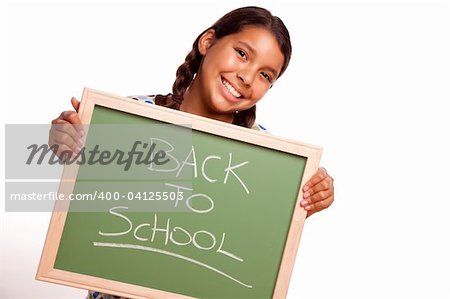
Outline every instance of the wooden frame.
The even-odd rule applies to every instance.
[[[193,129],[277,150],[302,156],[307,158],[303,179],[300,185],[301,187],[317,170],[322,150],[320,147],[294,141],[264,133],[178,111],[172,110],[154,105],[149,109],[148,104],[91,89],[85,88],[83,94],[79,113],[83,124],[89,124],[95,105],[102,106],[129,113],[176,124],[191,124]],[[129,284],[56,269],[54,266],[67,214],[64,202],[57,202],[50,222],[46,239],[36,277],[39,280],[66,285],[79,288],[94,290],[117,295],[134,298],[192,298],[186,296]],[[304,193],[300,188],[288,234],[274,291],[273,298],[286,298],[290,279],[306,215],[306,211],[299,205]],[[59,193],[70,194],[74,186],[78,168],[77,163],[65,166]]]

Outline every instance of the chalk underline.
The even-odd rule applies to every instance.
[[[93,246],[103,247],[126,248],[130,249],[134,249],[153,252],[162,254],[174,257],[180,259],[185,260],[192,263],[208,269],[217,273],[243,286],[248,288],[252,288],[252,285],[249,285],[242,282],[228,274],[218,269],[206,264],[191,258],[181,255],[172,252],[151,247],[139,245],[131,244],[114,243],[102,242],[93,242]]]

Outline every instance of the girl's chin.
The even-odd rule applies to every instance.
[[[211,102],[211,106],[215,108],[213,109],[223,114],[229,114],[234,112],[238,109],[236,109],[237,103],[229,101],[227,98],[220,94],[215,96],[214,97]]]
[[[219,105],[221,106],[216,105],[218,106],[215,106],[215,112],[218,114],[224,115],[228,115],[236,113],[236,109],[229,106],[229,105],[225,107],[226,106]]]

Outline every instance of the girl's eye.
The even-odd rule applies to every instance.
[[[243,50],[237,49],[234,50],[239,54],[237,55],[241,56],[242,58],[246,58],[246,54]]]
[[[261,75],[267,80],[271,83],[272,83],[272,79],[267,73],[263,72],[261,72]]]

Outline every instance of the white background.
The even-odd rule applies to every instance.
[[[335,202],[331,208],[307,219],[287,298],[449,298],[450,262],[450,200],[448,189],[450,108],[444,102],[449,101],[450,65],[449,61],[450,15],[449,4],[444,1],[339,1],[281,2],[277,1],[169,2],[1,2],[0,28],[1,116],[3,123],[48,123],[62,111],[69,109],[71,95],[80,98],[84,86],[123,95],[169,92],[177,66],[182,63],[196,36],[229,10],[250,4],[264,6],[283,19],[290,31],[294,49],[290,67],[258,106],[258,121],[275,134],[323,146],[322,164],[335,179]],[[51,213],[5,213],[1,207],[1,257],[0,298],[82,298],[86,291],[35,281],[34,278]]]

